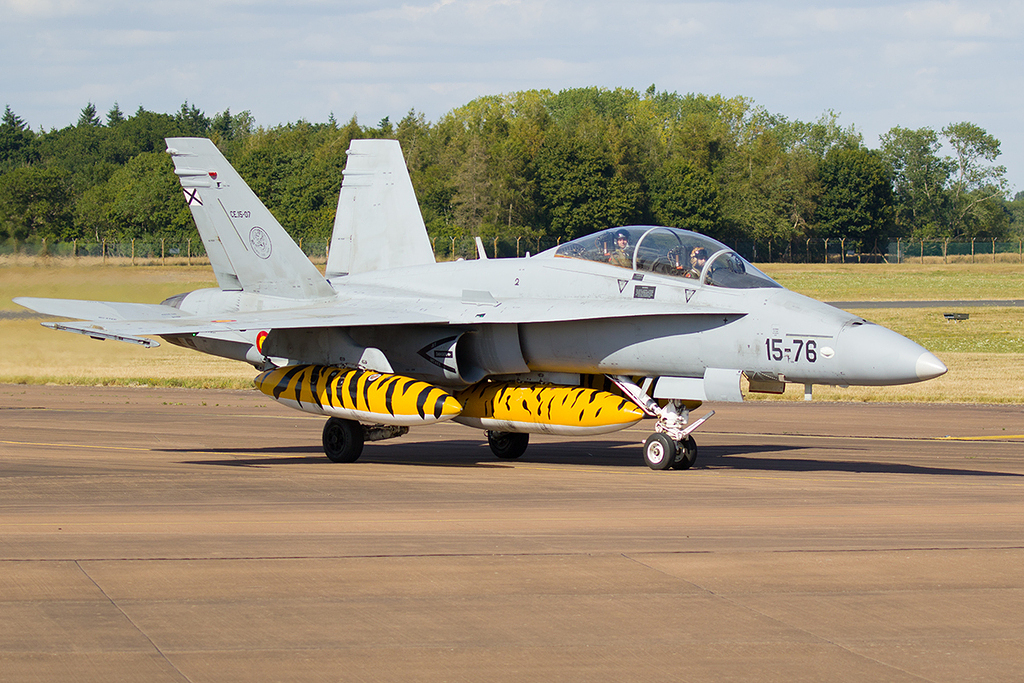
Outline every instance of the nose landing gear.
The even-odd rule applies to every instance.
[[[691,433],[715,414],[712,410],[694,422],[688,423],[689,411],[682,400],[669,400],[663,408],[642,389],[628,378],[620,376],[610,378],[623,392],[627,397],[643,409],[647,415],[657,418],[655,432],[646,439],[643,448],[644,461],[651,469],[662,470],[671,468],[683,470],[688,469],[695,463],[697,455],[697,445]]]

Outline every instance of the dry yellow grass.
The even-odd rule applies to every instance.
[[[816,385],[812,388],[814,401],[876,402],[1002,403],[1024,403],[1024,354],[949,353],[939,354],[949,369],[947,375],[925,382],[900,386],[878,387],[853,387],[845,388]],[[804,398],[803,385],[787,385],[786,393],[781,396],[762,394],[748,394],[748,399],[800,401]]]
[[[250,388],[256,372],[250,365],[190,351],[165,343],[154,349],[112,341],[97,341],[81,335],[53,331],[41,326],[38,320],[0,320],[0,337],[4,350],[0,360],[0,383],[129,384],[197,387]]]

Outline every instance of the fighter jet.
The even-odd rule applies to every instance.
[[[518,458],[526,450],[530,434],[587,435],[613,432],[653,417],[653,426],[641,452],[652,470],[690,468],[698,455],[693,433],[714,411],[692,421],[689,414],[704,402],[739,402],[749,392],[783,393],[786,384],[824,385],[892,385],[928,380],[947,371],[934,354],[887,328],[783,288],[727,246],[702,234],[664,226],[627,226],[604,229],[526,258],[488,259],[478,238],[478,259],[436,263],[398,141],[354,140],[349,148],[325,273],[321,274],[209,139],[169,138],[166,145],[220,287],[180,294],[158,304],[19,298],[14,301],[37,312],[72,320],[42,324],[95,338],[157,346],[154,336],[176,345],[252,364],[258,389],[291,408],[327,417],[322,438],[325,455],[334,462],[355,462],[366,441],[399,437],[415,426],[449,420],[484,430],[491,450],[499,458]]]

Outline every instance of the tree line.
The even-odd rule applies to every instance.
[[[555,92],[534,90],[479,98],[432,122],[413,110],[395,124],[387,117],[374,126],[331,119],[324,123],[297,122],[271,127],[258,126],[249,112],[208,115],[186,101],[174,115],[140,109],[128,116],[115,104],[102,119],[92,103],[85,105],[76,124],[37,133],[8,106],[0,123],[0,238],[22,243],[32,241],[165,239],[179,243],[198,238],[165,148],[164,137],[199,136],[211,138],[290,233],[309,242],[328,242],[349,141],[356,138],[395,138],[401,142],[430,236],[440,245],[478,234],[487,241],[526,239],[529,245],[545,246],[620,224],[658,224],[692,229],[730,243],[753,241],[778,254],[788,244],[813,239],[839,239],[863,252],[883,251],[892,239],[1018,239],[1024,231],[1024,192],[1009,198],[1005,167],[997,165],[1001,142],[971,122],[952,123],[938,130],[894,128],[881,137],[880,149],[869,149],[853,126],[842,126],[832,111],[809,123],[770,113],[747,98],[662,92],[653,86],[647,90],[583,88]]]

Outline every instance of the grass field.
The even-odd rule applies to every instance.
[[[941,309],[872,309],[853,312],[907,336],[938,354],[951,370],[944,376],[933,381],[899,387],[863,388],[814,387],[815,401],[919,401],[981,403],[1024,403],[1024,308],[964,308],[971,318],[959,323],[946,321]],[[56,332],[40,327],[38,319],[0,319],[0,341],[5,352],[0,359],[0,383],[121,384],[233,388],[249,388],[255,372],[247,364],[215,358],[165,344],[153,349]],[[1024,265],[1003,263],[969,264],[898,265],[772,264],[761,268],[787,287],[817,299],[837,301],[971,299],[1024,299]],[[10,300],[16,296],[31,296],[143,302],[158,302],[177,293],[217,285],[208,266],[104,265],[94,259],[0,262],[0,311],[23,311]],[[792,385],[783,397],[751,396],[763,400],[803,400],[802,387]]]

